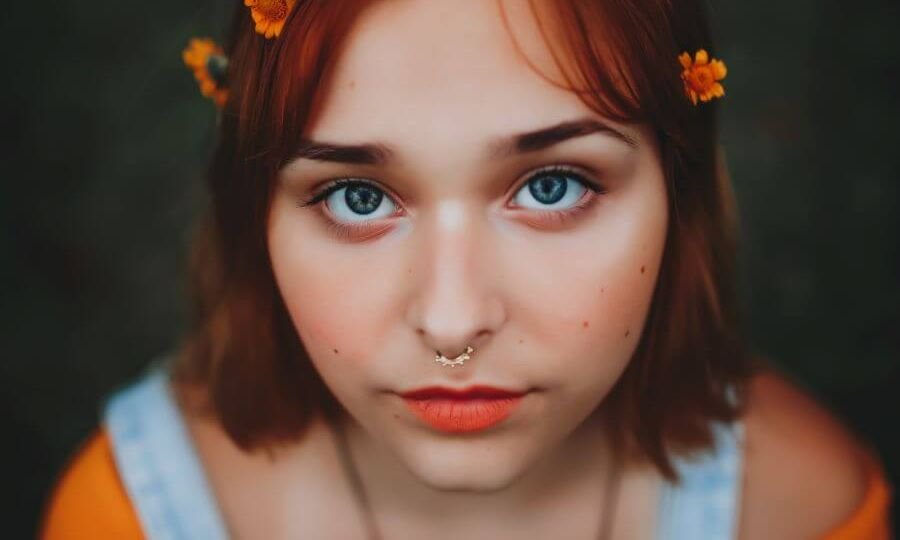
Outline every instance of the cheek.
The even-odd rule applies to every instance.
[[[298,234],[298,231],[310,231],[310,224],[295,216],[296,208],[284,209],[276,200],[270,220],[268,240],[269,250],[274,276],[287,310],[302,341],[313,362],[322,372],[348,363],[360,364],[382,345],[376,338],[385,334],[377,327],[383,319],[377,316],[388,292],[383,287],[372,287],[369,283],[382,281],[377,277],[388,270],[379,266],[387,259],[375,257],[362,268],[358,263],[358,256],[348,262],[347,248],[312,234]]]
[[[654,290],[658,260],[642,250],[637,250],[611,262],[604,256],[591,261],[597,264],[597,271],[583,273],[571,268],[555,274],[559,282],[567,284],[563,292],[557,288],[540,307],[547,324],[544,334],[562,342],[567,340],[578,347],[619,356],[623,353],[631,350],[636,343],[644,324]]]
[[[626,367],[634,352],[643,329],[652,300],[665,243],[667,216],[664,198],[657,196],[649,198],[652,202],[639,213],[622,206],[624,211],[599,218],[592,228],[561,251],[554,253],[534,252],[526,278],[537,293],[528,298],[529,305],[522,310],[533,315],[530,334],[540,341],[538,345],[548,356],[554,371],[594,380],[596,384],[613,379]]]

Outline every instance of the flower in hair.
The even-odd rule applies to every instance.
[[[250,8],[252,18],[255,24],[255,31],[268,39],[279,36],[287,19],[297,0],[244,0],[244,5]]]
[[[714,59],[710,60],[707,50],[699,49],[693,59],[687,51],[678,56],[683,69],[682,76],[686,93],[695,106],[699,101],[706,102],[724,96],[725,92],[723,85],[719,82],[727,76],[727,66],[720,60]]]
[[[185,65],[192,70],[203,95],[211,99],[220,107],[225,104],[228,94],[225,84],[228,64],[228,60],[221,48],[210,38],[192,38],[182,55]]]

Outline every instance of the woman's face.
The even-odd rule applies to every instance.
[[[553,85],[528,65],[522,53],[542,72],[558,80],[558,74],[525,2],[506,2],[510,26],[522,50],[518,53],[494,0],[477,3],[382,2],[363,13],[341,53],[321,108],[298,147],[299,157],[282,169],[268,224],[269,250],[277,284],[306,350],[331,391],[369,435],[388,449],[420,480],[439,489],[487,491],[507,486],[540,459],[554,455],[603,401],[632,357],[648,313],[666,237],[667,199],[658,151],[647,128],[613,123],[597,115],[572,93]],[[467,387],[473,384],[529,391],[507,419],[482,431],[457,433],[436,429],[412,413],[398,393],[429,386]],[[451,368],[434,363],[436,349],[453,358],[469,344],[476,350],[463,366]],[[357,183],[337,187],[315,205],[301,206],[341,177]]]

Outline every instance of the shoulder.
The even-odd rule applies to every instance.
[[[823,407],[802,390],[776,374],[767,373],[754,376],[748,387],[746,412],[744,418],[746,434],[744,483],[741,516],[741,538],[807,538],[820,537],[840,527],[854,516],[867,498],[873,475],[873,459],[849,431]]]
[[[94,432],[76,452],[58,480],[50,496],[43,518],[41,536],[42,540],[58,540],[82,538],[115,538],[120,539],[143,538],[138,518],[119,478],[112,452],[110,441],[103,429]]]

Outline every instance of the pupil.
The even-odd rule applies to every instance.
[[[372,189],[364,185],[354,185],[348,187],[345,192],[345,201],[352,210],[360,214],[369,214],[375,211],[378,207],[384,195],[380,191]]]
[[[557,175],[545,175],[529,183],[529,190],[536,200],[546,204],[552,204],[559,201],[565,194],[567,190],[567,184],[564,177]]]

